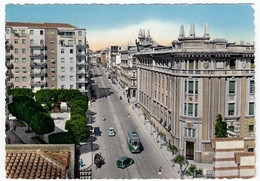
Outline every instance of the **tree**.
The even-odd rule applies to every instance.
[[[191,178],[196,178],[202,175],[203,173],[201,169],[197,169],[196,165],[191,164],[189,168],[188,168],[186,172],[187,174],[188,175],[193,177]]]
[[[34,96],[34,94],[31,89],[27,88],[14,88],[16,89],[11,89],[8,93],[8,94],[13,96],[14,97],[21,96],[25,96],[31,98],[35,97]]]
[[[39,102],[40,104],[44,104],[44,108],[48,111],[51,111],[54,107],[56,102],[57,104],[58,100],[58,93],[59,93],[57,89],[42,89],[38,90],[35,94],[35,97],[38,103]]]
[[[222,117],[219,113],[217,116],[215,127],[215,136],[216,138],[220,138],[227,137],[227,123],[222,120]]]
[[[175,163],[179,164],[181,173],[180,177],[181,176],[182,179],[184,177],[184,173],[186,170],[189,164],[189,163],[185,158],[183,155],[178,155],[173,159],[174,163]],[[186,165],[186,166],[184,169],[183,166],[184,166]]]
[[[168,148],[171,152],[172,153],[172,157],[179,151],[177,147],[173,145],[169,145]]]

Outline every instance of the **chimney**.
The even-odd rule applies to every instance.
[[[192,24],[190,30],[190,37],[195,37],[195,28],[194,24]]]
[[[180,29],[179,38],[181,38],[185,37],[184,28],[183,24],[182,26],[181,24]]]

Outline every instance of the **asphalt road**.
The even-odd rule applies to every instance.
[[[135,113],[129,107],[129,103],[125,100],[119,100],[118,89],[111,82],[111,80],[107,79],[107,74],[100,68],[95,67],[94,70],[94,83],[93,88],[95,91],[98,99],[90,106],[90,110],[96,113],[93,117],[94,118],[93,127],[99,126],[102,132],[100,136],[96,136],[93,143],[94,153],[101,153],[105,160],[105,164],[100,168],[96,168],[94,164],[93,167],[92,178],[96,179],[107,178],[122,179],[141,178],[145,179],[150,178],[176,178],[177,175],[166,161],[159,149],[152,139],[146,130],[145,132],[142,124]],[[144,150],[140,153],[134,154],[129,151],[127,144],[127,131],[134,129],[138,132]],[[116,162],[118,158],[123,156],[127,156],[133,158],[135,162],[134,164],[124,169],[117,168]],[[108,137],[108,127],[114,127],[116,134],[114,137]],[[162,174],[158,174],[159,167],[162,167]],[[105,115],[106,119],[104,122],[101,115]]]

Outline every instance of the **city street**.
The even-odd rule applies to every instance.
[[[92,165],[92,178],[98,179],[103,178],[144,178],[142,179],[151,178],[178,178],[176,173],[166,161],[159,148],[150,136],[148,132],[144,130],[143,125],[138,118],[132,109],[129,109],[129,104],[126,99],[120,100],[119,95],[119,90],[111,82],[111,80],[107,79],[107,75],[101,68],[95,67],[94,70],[94,84],[92,85],[98,99],[89,107],[90,111],[96,113],[93,117],[93,127],[100,127],[101,131],[102,131],[101,136],[96,136],[93,140],[93,156],[97,153],[101,153],[105,160],[105,164],[100,168],[96,168],[95,165]],[[144,149],[141,153],[134,154],[129,151],[127,144],[127,132],[133,129],[135,129],[138,133]],[[116,161],[123,156],[127,156],[134,159],[135,163],[124,169],[117,168]],[[108,137],[108,127],[114,127],[116,134],[114,137]],[[159,168],[162,167],[162,173],[158,175]],[[106,118],[104,122],[102,118],[104,114]]]

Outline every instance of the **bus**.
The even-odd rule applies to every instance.
[[[127,142],[130,152],[139,153],[141,150],[141,145],[140,140],[138,134],[135,130],[130,131],[128,133]]]

